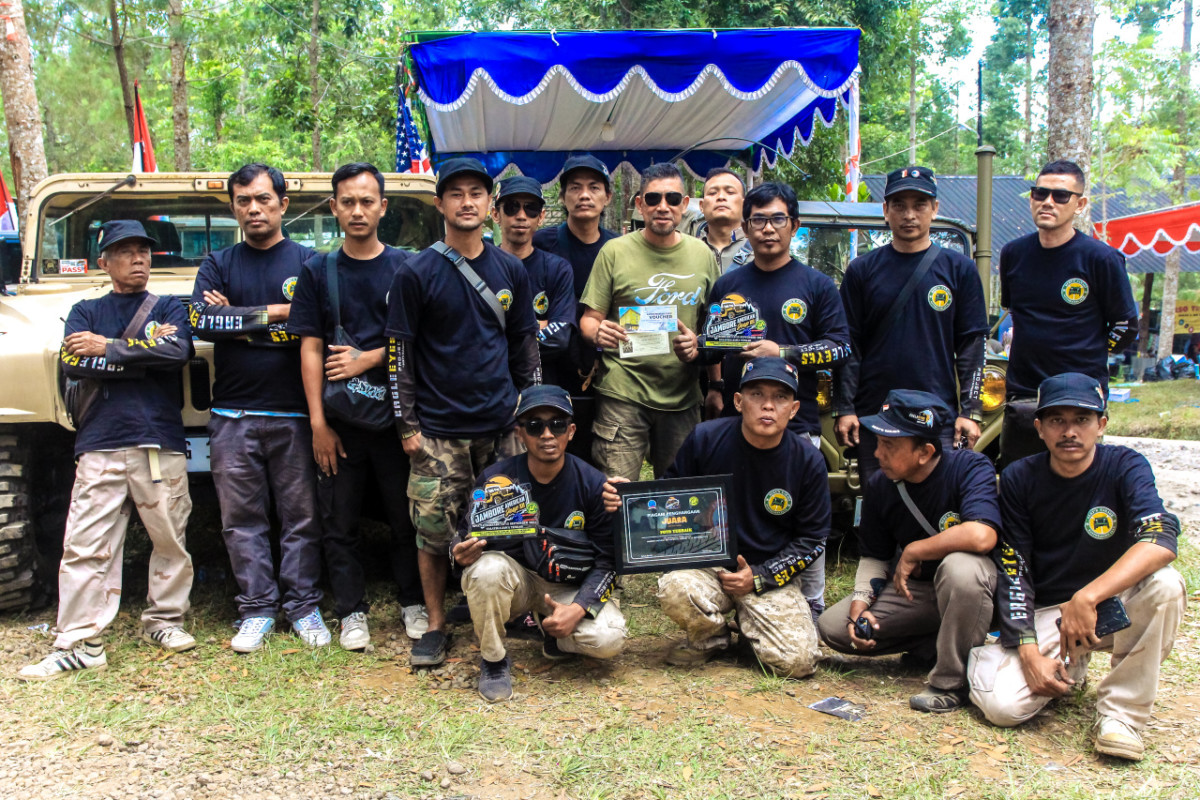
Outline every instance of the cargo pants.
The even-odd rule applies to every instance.
[[[662,411],[597,393],[595,420],[592,427],[593,438],[592,455],[596,467],[607,476],[623,477],[631,481],[639,480],[643,462],[648,456],[656,478],[661,477],[672,463],[683,442],[700,421],[700,405],[677,411]]]

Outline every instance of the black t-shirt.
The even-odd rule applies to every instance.
[[[726,272],[714,285],[709,296],[709,313],[730,295],[736,295],[756,308],[760,317],[766,324],[765,338],[780,345],[801,345],[824,339],[849,346],[849,332],[843,307],[835,284],[829,277],[794,259],[779,269],[767,272],[758,268],[753,262]],[[788,427],[800,433],[819,434],[821,430],[817,397],[817,373],[802,366],[798,375],[800,408]],[[723,415],[738,416],[733,400],[746,359],[732,352],[722,361],[722,377],[725,382]]]
[[[486,242],[481,256],[467,261],[505,307],[506,327],[503,331],[492,309],[450,261],[433,249],[426,249],[409,260],[397,272],[390,288],[386,335],[411,344],[414,362],[417,418],[424,433],[443,438],[472,438],[497,434],[512,425],[518,395],[508,363],[511,351],[537,332],[529,276],[519,259]]]
[[[1000,532],[1001,520],[996,487],[996,472],[990,460],[982,454],[969,450],[945,449],[930,475],[920,483],[904,482],[910,497],[929,523],[940,532],[963,522],[981,522]],[[913,542],[927,538],[928,534],[906,506],[895,483],[879,472],[871,476],[865,488],[858,536],[860,555],[889,562],[898,550]],[[932,580],[940,561],[923,562],[919,579]]]
[[[353,259],[340,250],[336,263],[342,327],[363,352],[386,347],[387,297],[395,274],[411,257],[407,252],[385,245],[384,251],[374,259]],[[316,254],[305,262],[297,285],[288,323],[288,332],[298,336],[322,338],[327,345],[333,343],[336,325],[329,297],[326,276],[326,254]],[[383,366],[370,369],[367,374],[375,384],[384,384],[388,377]]]
[[[271,247],[259,250],[243,242],[209,254],[199,268],[191,301],[191,322],[197,338],[213,341],[215,373],[212,402],[214,407],[238,410],[308,412],[300,372],[299,337],[287,332],[287,322],[266,323],[266,305],[291,303],[304,262],[313,256],[313,251],[288,239],[284,239]],[[230,306],[208,306],[203,299],[204,291],[217,291],[226,297]]]
[[[571,232],[566,222],[557,226],[542,229],[534,233],[533,243],[536,248],[555,254],[567,260],[571,264],[573,275],[573,292],[576,300],[581,297],[597,255],[602,246],[619,235],[600,226],[600,237],[594,242],[589,244],[581,241]],[[563,241],[566,246],[560,246],[560,230]]]
[[[578,382],[569,349],[572,335],[577,326],[576,299],[573,293],[573,279],[570,263],[558,256],[536,248],[522,261],[529,277],[535,319],[549,323],[538,334],[543,383],[570,389],[570,382]]]
[[[791,430],[786,430],[779,445],[766,451],[750,444],[743,435],[741,417],[718,419],[701,423],[686,437],[664,478],[732,474],[729,503],[738,552],[771,589],[783,585],[822,553],[831,528],[831,510],[825,463],[818,450]]]
[[[924,253],[900,253],[890,244],[854,259],[849,265],[840,290],[850,330],[853,351],[860,361],[858,388],[853,405],[858,416],[877,413],[890,389],[923,390],[937,395],[953,409],[959,408],[955,362],[959,346],[967,339],[987,332],[986,308],[981,283],[973,261],[959,253],[943,248],[882,343],[876,329],[884,322],[895,299],[919,265]]]
[[[1136,318],[1138,312],[1128,280],[1124,256],[1118,249],[1078,232],[1066,244],[1051,249],[1043,248],[1036,232],[1007,243],[1000,252],[999,268],[1002,307],[1010,309],[1013,322],[1013,337],[1006,379],[1009,394],[1033,398],[1043,379],[1066,372],[1079,372],[1097,379],[1107,393],[1108,330],[1111,325]]]
[[[80,357],[61,352],[63,372],[70,377],[98,379],[103,386],[76,433],[75,456],[88,452],[148,446],[181,453],[186,450],[181,410],[182,404],[180,372],[192,354],[191,331],[184,306],[176,297],[166,296],[158,298],[141,332],[133,339],[121,338],[146,297],[146,292],[124,294],[110,293],[97,299],[80,301],[73,306],[66,320],[65,334],[88,331],[111,339],[104,356]],[[154,329],[166,324],[174,325],[178,330],[174,336],[158,338]]]

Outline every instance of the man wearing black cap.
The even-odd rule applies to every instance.
[[[1164,509],[1145,457],[1127,447],[1097,444],[1107,425],[1105,394],[1098,380],[1076,372],[1049,377],[1039,385],[1035,426],[1049,452],[1024,458],[1002,471],[999,496],[1005,531],[995,554],[1001,639],[972,651],[969,672],[972,700],[991,723],[1010,728],[1033,717],[1054,698],[1066,696],[1085,679],[1091,651],[1110,650],[1112,669],[1097,686],[1097,716],[1091,733],[1097,753],[1138,761],[1145,751],[1140,732],[1148,723],[1157,691],[1160,665],[1170,653],[1184,610],[1186,591],[1181,575],[1169,564],[1176,558],[1179,519]]]
[[[563,387],[576,379],[571,349],[579,347],[576,307],[571,266],[563,257],[533,247],[532,237],[544,218],[544,202],[540,183],[534,178],[517,176],[500,181],[492,216],[500,227],[501,249],[521,259],[528,273],[534,313],[539,325],[538,339],[543,382]]]
[[[179,392],[179,373],[192,355],[191,334],[185,310],[174,297],[157,297],[147,291],[153,240],[138,221],[120,220],[105,223],[98,233],[99,267],[110,276],[112,291],[101,298],[76,302],[68,315],[60,356],[62,372],[72,381],[70,410],[77,433],[75,447],[77,466],[59,573],[59,605],[54,650],[40,662],[24,667],[18,675],[23,680],[51,680],[84,669],[103,669],[107,664],[102,634],[117,615],[121,595],[123,544],[134,504],[153,546],[149,561],[148,606],[142,614],[143,639],[172,652],[192,649],[197,642],[182,628],[193,579],[192,561],[186,549],[186,525],[191,510]]]
[[[933,664],[927,689],[909,699],[912,709],[937,713],[952,711],[967,701],[967,659],[971,648],[984,642],[994,612],[995,568],[989,557],[1000,528],[994,469],[986,456],[970,450],[943,449],[941,432],[954,424],[955,413],[938,397],[927,392],[894,389],[878,414],[862,418],[861,423],[875,434],[880,472],[871,476],[865,488],[858,538],[860,556],[853,593],[826,611],[818,622],[822,639],[831,649],[868,656],[910,652],[916,661]],[[855,625],[864,618],[871,632],[867,637]]]
[[[490,495],[508,496],[514,491],[527,491],[527,500],[537,504],[537,524],[544,532],[532,539],[479,538],[471,535],[471,522],[464,516],[451,548],[452,560],[463,569],[462,582],[481,649],[480,694],[489,701],[507,700],[512,694],[510,663],[504,644],[504,623],[531,611],[536,613],[544,636],[543,655],[556,661],[577,654],[600,659],[612,658],[623,649],[626,632],[625,621],[611,595],[615,580],[611,519],[603,504],[604,475],[565,451],[568,440],[575,434],[570,394],[557,386],[541,385],[522,391],[517,409],[517,433],[527,452],[499,462],[482,471],[475,485],[475,505],[485,504]],[[569,558],[560,559],[556,550],[565,546],[572,551]],[[548,535],[545,528],[559,529]]]
[[[467,157],[447,160],[438,173],[436,206],[445,218],[446,238],[412,258],[397,271],[388,295],[389,372],[397,428],[413,466],[408,485],[411,517],[417,532],[418,558],[429,617],[428,632],[414,646],[411,658],[414,666],[433,666],[445,661],[448,641],[443,631],[448,549],[476,477],[486,466],[519,450],[512,423],[519,392],[540,381],[537,329],[528,274],[519,259],[483,241],[481,228],[488,215],[493,181],[479,161]]]
[[[1053,375],[1074,371],[1094,377],[1107,392],[1109,352],[1120,353],[1137,338],[1137,309],[1127,275],[1124,255],[1115,248],[1075,229],[1074,222],[1087,206],[1085,173],[1072,161],[1057,160],[1043,167],[1030,191],[1030,208],[1038,231],[1005,244],[999,255],[1001,305],[1012,313],[1012,343],[1006,379],[1008,397],[1001,436],[1001,467],[1045,450],[1033,425],[1036,388],[1040,382]]]
[[[612,189],[608,168],[596,157],[585,154],[571,157],[565,161],[560,177],[560,199],[566,211],[567,220],[558,226],[537,231],[533,238],[533,245],[539,249],[553,253],[567,260],[572,265],[574,294],[577,299],[581,297],[597,255],[604,244],[620,235],[602,227],[603,212],[612,199]]]
[[[667,663],[683,666],[702,664],[730,646],[729,612],[737,611],[737,628],[762,663],[780,675],[801,678],[812,674],[819,656],[818,640],[811,612],[797,578],[823,554],[832,519],[824,461],[816,449],[787,427],[798,408],[796,368],[779,357],[761,357],[746,363],[734,402],[741,416],[703,422],[686,438],[665,478],[733,474],[729,499],[737,544],[737,569],[690,569],[665,573],[659,580],[658,597],[663,611],[687,633],[687,639],[668,652]],[[605,490],[607,507],[614,512],[619,505],[613,478]]]
[[[908,167],[888,173],[882,210],[893,237],[892,242],[850,262],[840,289],[849,325],[853,354],[837,372],[836,397],[836,430],[840,445],[857,447],[859,468],[864,479],[878,471],[873,433],[860,427],[858,416],[876,412],[891,389],[914,389],[933,393],[958,413],[954,426],[944,433],[947,444],[964,438],[969,447],[979,438],[980,394],[987,323],[982,283],[970,258],[932,243],[929,230],[938,208],[936,183],[932,171],[925,167]]]

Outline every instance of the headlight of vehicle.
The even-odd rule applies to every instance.
[[[822,370],[817,372],[817,401],[820,412],[824,413],[830,410],[832,406],[832,376],[829,370]]]
[[[980,396],[983,413],[991,413],[1000,409],[1005,404],[1006,392],[1006,383],[1004,373],[995,367],[985,367]]]

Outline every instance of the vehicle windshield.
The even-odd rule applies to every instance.
[[[832,278],[839,286],[851,259],[888,244],[892,239],[891,231],[885,226],[851,228],[846,226],[813,224],[801,226],[792,240],[791,249],[793,256]],[[971,256],[966,239],[960,230],[936,228],[930,232],[932,240],[944,248]],[[850,251],[852,230],[857,230],[857,252],[852,256]]]
[[[115,219],[141,220],[148,234],[159,242],[153,249],[152,267],[155,271],[198,267],[208,253],[234,244],[243,238],[225,197],[201,194],[164,197],[128,194],[109,196],[73,214],[72,210],[84,205],[93,195],[66,192],[49,199],[44,220],[38,264],[42,276],[83,275],[99,271],[97,237],[102,222]],[[378,232],[382,242],[415,252],[426,247],[441,236],[440,217],[434,208],[412,197],[392,196]],[[341,232],[328,207],[328,194],[302,193],[291,196],[284,222],[286,236],[300,243],[323,252],[341,244]]]

